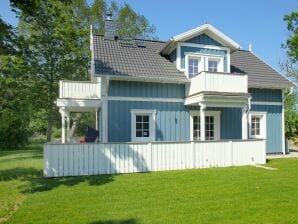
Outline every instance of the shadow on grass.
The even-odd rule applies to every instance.
[[[126,220],[122,220],[118,221],[114,220],[100,221],[95,221],[88,224],[137,224],[136,220],[134,219],[128,219]]]
[[[43,175],[42,170],[37,169],[33,168],[11,168],[13,169],[0,170],[0,181],[9,181],[18,179],[24,182],[21,191],[23,193],[31,193],[48,191],[52,190],[61,186],[74,186],[84,182],[92,186],[98,186],[106,184],[112,182],[114,179],[114,175],[87,176],[74,177],[56,178],[45,178],[41,175]]]

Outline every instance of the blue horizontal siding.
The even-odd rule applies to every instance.
[[[252,105],[251,110],[251,111],[266,112],[267,112],[266,129],[266,134],[267,138],[266,143],[266,149],[267,153],[281,153],[282,151],[282,106],[264,105]]]
[[[158,83],[144,82],[135,82],[121,81],[111,80],[109,84],[109,96],[135,97],[168,98],[184,98],[185,94],[185,85],[183,84]]]
[[[209,45],[222,46],[221,44],[206,34],[203,34],[199,35],[190,39],[185,41],[185,42],[190,43],[201,44],[205,45]]]
[[[200,53],[206,55],[223,56],[224,58],[224,72],[227,72],[227,53],[225,50],[211,49],[195,47],[183,46],[181,46],[181,67],[184,68],[185,68],[185,53],[187,52],[196,53]]]
[[[189,117],[189,112],[187,108],[183,103],[175,103],[153,102],[120,101],[109,101],[108,104],[109,113],[108,118],[108,125],[109,142],[126,142],[131,141],[131,109],[156,109],[156,141],[182,141],[190,139],[189,134],[189,126],[190,122]]]
[[[282,91],[279,89],[264,89],[250,88],[249,91],[250,95],[251,93],[252,101],[259,101],[276,102],[282,102]]]

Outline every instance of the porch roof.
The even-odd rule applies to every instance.
[[[206,91],[202,91],[202,92],[197,93],[190,96],[185,99],[185,105],[195,105],[204,104],[208,107],[243,107],[248,104],[250,96],[250,94],[248,93],[244,93],[224,92]]]
[[[59,98],[56,103],[59,108],[63,108],[69,112],[90,112],[97,111],[101,106],[101,100],[99,99],[68,99],[62,98],[64,99]]]

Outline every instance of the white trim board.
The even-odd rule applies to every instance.
[[[115,96],[111,96],[106,98],[111,101],[136,101],[153,102],[169,102],[184,103],[185,100],[180,98],[158,98],[140,97],[125,97]]]
[[[179,41],[180,46],[193,47],[197,48],[212,49],[217,50],[228,51],[229,49],[230,48],[220,46],[210,45],[198,44],[194,43],[180,42]]]
[[[251,101],[251,105],[271,105],[278,106],[282,106],[282,102],[275,102],[261,101]]]

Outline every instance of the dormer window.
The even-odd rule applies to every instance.
[[[188,65],[188,75],[190,78],[197,74],[198,74],[199,68],[199,58],[189,58]]]
[[[212,56],[207,56],[206,59],[207,59],[206,62],[206,71],[211,72],[224,72],[224,65],[223,67],[224,62],[224,58],[219,56],[214,57]]]
[[[210,59],[208,61],[208,71],[211,72],[218,72],[218,66],[219,62],[218,60]]]
[[[204,58],[202,56],[194,55],[186,55],[186,73],[189,78],[191,78],[199,73],[204,70],[203,61]]]

